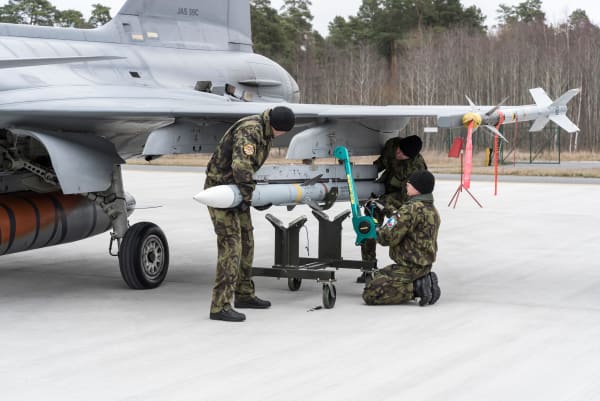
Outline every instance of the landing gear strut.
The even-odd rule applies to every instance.
[[[164,280],[167,274],[169,263],[169,254],[168,243],[162,230],[155,224],[148,222],[137,223],[130,227],[121,171],[121,166],[115,165],[113,171],[113,175],[110,188],[104,193],[94,195],[96,200],[108,214],[112,221],[113,231],[111,235],[111,255],[112,253],[112,244],[116,242],[118,249],[118,257],[121,274],[126,284],[132,289],[150,289],[158,287]]]

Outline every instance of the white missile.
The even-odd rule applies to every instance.
[[[242,198],[239,188],[235,185],[221,185],[219,186],[211,187],[196,194],[193,198],[195,200],[210,207],[217,208],[231,208],[236,206],[241,202]]]
[[[549,97],[543,89],[539,88],[529,90],[535,102],[535,105],[521,106],[501,106],[504,101],[500,104],[494,107],[486,106],[477,106],[468,98],[474,113],[478,114],[480,118],[480,124],[490,128],[493,132],[497,123],[507,124],[511,124],[519,122],[534,121],[529,130],[531,132],[536,132],[540,131],[551,121],[570,133],[578,132],[579,129],[566,115],[568,109],[567,105],[571,99],[579,93],[581,89],[571,89],[554,101]],[[443,128],[455,128],[462,127],[464,114],[457,115],[443,115],[438,118],[438,127]]]
[[[288,205],[309,204],[324,201],[334,187],[338,190],[337,200],[350,200],[348,187],[346,182],[328,182],[303,186],[299,184],[258,184],[253,192],[252,201],[252,206],[279,205]],[[238,187],[234,185],[220,185],[201,191],[192,198],[198,202],[214,208],[232,208],[237,206],[243,199]],[[367,181],[355,183],[359,199],[367,199],[372,193],[379,194],[383,193],[383,184]]]

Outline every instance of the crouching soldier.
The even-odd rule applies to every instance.
[[[412,173],[409,178],[406,187],[409,198],[377,231],[377,240],[381,245],[390,247],[389,256],[396,263],[385,267],[376,272],[373,279],[366,285],[363,294],[363,299],[368,305],[399,304],[419,298],[419,306],[431,305],[435,303],[441,295],[437,275],[431,271],[432,265],[435,260],[437,251],[437,237],[440,224],[440,217],[433,203],[434,176],[428,170],[421,170]]]

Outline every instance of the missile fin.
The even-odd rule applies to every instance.
[[[314,210],[323,211],[322,207],[316,202],[311,200],[307,200],[306,203],[310,208]]]
[[[548,123],[551,120],[547,117],[541,117],[537,119],[536,119],[534,123],[531,127],[529,131],[532,132],[538,132],[542,130]]]
[[[485,128],[494,134],[498,135],[501,139],[508,143],[508,141],[494,126],[488,125],[484,125]]]
[[[551,105],[552,105],[553,101],[552,100],[547,94],[544,89],[540,88],[534,88],[529,90],[536,104],[537,105],[541,107],[547,107]]]
[[[476,107],[475,103],[466,95],[465,96],[470,106],[474,108]]]
[[[490,116],[495,112],[502,106],[503,106],[505,102],[509,99],[509,97],[505,97],[503,100],[491,109],[484,115],[489,116]]]
[[[578,127],[565,115],[563,114],[559,114],[561,115],[556,115],[550,116],[550,120],[554,122],[554,123],[558,125],[566,131],[570,133],[574,133],[580,131]]]
[[[572,89],[566,92],[557,99],[552,103],[552,106],[566,106],[572,98],[576,96],[581,90],[582,89],[578,88],[576,89]]]

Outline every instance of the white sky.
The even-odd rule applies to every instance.
[[[341,1],[325,0],[312,0],[312,6],[311,10],[314,17],[313,25],[322,35],[326,36],[328,32],[327,25],[336,15],[347,16],[356,14],[360,5],[362,4],[362,0],[345,0]],[[578,8],[584,9],[591,20],[596,24],[600,23],[600,1],[594,0],[542,0],[543,6],[548,22],[553,23],[566,20],[567,16],[574,10]],[[116,14],[123,4],[125,0],[50,0],[58,9],[76,9],[82,11],[87,17],[90,13],[92,4],[99,3],[111,7],[111,15]],[[525,0],[461,0],[464,6],[477,5],[488,18],[487,22],[489,26],[497,24],[497,9],[499,4],[516,5]],[[283,0],[271,0],[272,6],[277,9],[283,4]],[[8,0],[0,0],[0,5],[6,4]]]

